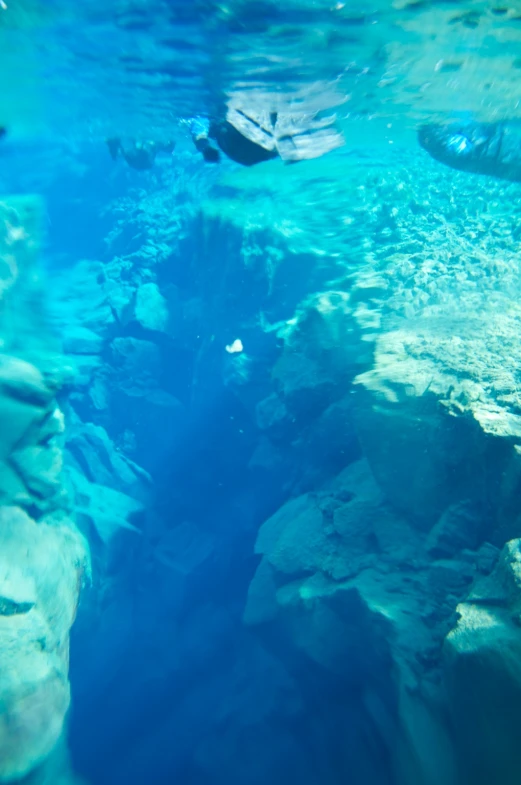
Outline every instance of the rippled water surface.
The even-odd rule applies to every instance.
[[[353,3],[328,0],[295,0],[282,4],[266,0],[194,1],[138,0],[134,2],[89,0],[74,4],[60,0],[11,0],[0,14],[0,40],[4,64],[0,76],[2,92],[2,119],[27,133],[29,122],[56,133],[95,137],[107,133],[171,133],[183,118],[207,112],[231,94],[272,109],[289,104],[308,110],[337,107],[339,119],[347,124],[354,117],[406,118],[410,124],[427,117],[469,112],[486,119],[520,117],[521,3],[517,0],[506,5],[477,0],[464,2],[393,1],[377,0]]]

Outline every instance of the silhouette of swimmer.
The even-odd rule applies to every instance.
[[[221,151],[230,159],[244,166],[252,166],[278,157],[278,153],[274,146],[271,149],[262,145],[259,141],[250,139],[227,120],[224,119],[210,124],[209,134],[216,142]]]
[[[125,146],[119,138],[112,138],[107,140],[107,145],[112,159],[115,160],[121,155],[129,166],[137,170],[146,170],[153,167],[157,154],[161,152],[172,153],[175,147],[175,142],[160,143],[151,141],[141,142],[137,141],[133,141]]]
[[[192,121],[190,130],[196,148],[210,164],[220,161],[220,151],[230,159],[244,166],[251,166],[276,158],[281,158],[286,164],[318,157],[343,144],[343,137],[334,126],[334,116],[318,119],[317,114],[286,112],[276,112],[253,108],[244,109],[239,105],[233,104],[227,108],[226,113],[217,119],[205,120],[197,118]]]
[[[221,158],[220,150],[230,159],[244,166],[251,166],[257,163],[277,157],[277,152],[269,151],[245,137],[225,120],[210,123],[205,130],[198,125],[192,129],[192,136],[196,149],[200,152],[207,163],[218,163]]]
[[[454,169],[467,172],[486,175],[515,182],[521,182],[521,123],[513,121],[494,123],[465,122],[446,124],[432,124],[421,126],[418,131],[418,139],[421,146],[436,160]]]
[[[207,163],[218,163],[220,160],[220,151],[213,145],[210,137],[211,133],[211,128],[208,122],[200,118],[194,118],[190,125],[190,131],[192,139],[196,148],[202,155],[204,159]]]

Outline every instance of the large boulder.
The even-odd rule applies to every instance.
[[[339,727],[346,720],[349,706],[357,705],[358,723],[370,729],[374,744],[381,747],[380,754],[388,757],[396,781],[409,785],[435,785],[439,780],[456,785],[456,764],[438,688],[443,638],[450,628],[453,606],[446,600],[448,594],[463,599],[474,574],[473,565],[456,560],[451,562],[459,581],[443,562],[426,560],[425,548],[412,527],[388,506],[364,460],[350,465],[318,493],[308,493],[289,501],[260,528],[255,550],[263,557],[250,587],[245,614],[246,623],[257,629],[266,645],[298,676],[304,692],[333,712],[327,697],[331,688],[347,694],[345,708],[337,710]],[[361,749],[351,762],[358,767],[365,753]],[[354,782],[364,782],[363,774],[353,774]]]
[[[501,333],[513,331],[514,325],[507,316],[501,325],[499,314],[485,312],[479,327],[473,322],[461,327],[460,335],[449,335],[439,319],[404,320],[401,327],[383,334],[377,339],[374,366],[357,377],[357,394],[354,403],[355,418],[362,447],[380,484],[396,506],[423,528],[429,529],[450,505],[467,502],[493,515],[488,528],[498,529],[497,540],[504,542],[504,526],[510,526],[510,537],[516,531],[513,516],[513,494],[520,467],[515,445],[521,438],[516,398],[504,395],[504,387],[515,384],[513,376],[515,360],[502,348],[500,357],[491,356],[488,343],[497,330]]]
[[[140,530],[136,524],[141,519],[143,512],[143,506],[139,501],[112,487],[90,482],[83,474],[70,467],[67,473],[69,477],[73,491],[74,507],[79,524],[89,537],[92,542],[99,538],[105,545],[109,545],[116,532],[124,529],[140,534]]]
[[[91,422],[84,423],[75,414],[71,408],[68,415],[66,448],[67,462],[84,475],[90,482],[111,487],[123,492],[132,497],[144,501],[149,497],[152,481],[150,475],[127,456],[123,450],[117,448],[104,428]]]
[[[299,421],[318,415],[334,401],[344,396],[349,383],[359,370],[366,367],[372,356],[372,346],[362,342],[359,327],[352,317],[353,307],[349,294],[341,291],[327,291],[310,297],[302,304],[294,318],[279,332],[284,342],[282,351],[272,370],[273,381],[277,393],[291,415]]]
[[[141,326],[147,330],[161,332],[165,332],[169,324],[169,314],[167,301],[163,296],[157,284],[153,282],[149,282],[141,285],[136,291],[135,317]]]

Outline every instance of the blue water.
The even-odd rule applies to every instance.
[[[198,2],[22,2],[0,9],[0,127],[0,201],[39,195],[38,273],[1,298],[1,351],[41,367],[64,417],[63,433],[38,437],[38,450],[57,449],[64,462],[57,481],[69,500],[57,502],[25,477],[19,450],[31,444],[34,428],[13,445],[0,432],[1,466],[17,466],[27,494],[2,489],[0,511],[21,508],[44,530],[66,512],[68,526],[81,532],[91,565],[69,592],[76,619],[52,651],[52,668],[71,689],[65,710],[20,668],[18,684],[6,636],[23,609],[9,570],[0,573],[0,755],[0,782],[113,785],[511,785],[518,783],[521,706],[519,610],[519,338],[521,158],[519,59],[521,9],[486,2],[332,3],[319,0]],[[15,257],[20,271],[29,268],[9,219],[1,219],[1,286]],[[31,614],[49,601],[42,588],[29,613],[30,647],[20,626],[12,634],[23,652],[51,649],[31,628]],[[57,722],[56,744],[32,757],[28,738],[42,737]],[[135,149],[172,143],[138,167]],[[36,585],[47,581],[43,545],[34,566]],[[49,641],[59,625],[60,606],[44,618]],[[68,576],[78,567],[64,543],[60,563]],[[38,710],[23,702],[35,693],[47,719],[38,727]],[[1,378],[1,395],[17,383]]]

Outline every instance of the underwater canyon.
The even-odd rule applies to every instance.
[[[46,71],[56,73],[42,94],[51,105],[24,135],[17,126],[27,107],[11,98],[26,74],[11,66],[12,85],[1,71],[0,215],[0,782],[27,785],[448,785],[519,785],[521,764],[521,318],[519,86],[515,71],[521,9],[485,3],[376,3],[355,11],[346,4],[229,2],[88,4],[92,17],[56,2],[22,5],[3,57],[7,65],[28,31],[39,39]],[[211,86],[217,65],[234,89]],[[294,61],[303,81],[296,85],[283,69]],[[207,124],[198,114],[209,105],[216,116]],[[52,13],[58,38],[46,38]]]

